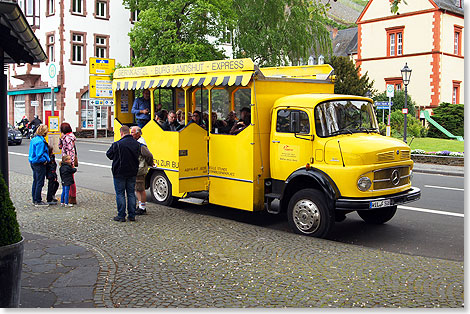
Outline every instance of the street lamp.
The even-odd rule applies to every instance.
[[[405,87],[405,95],[404,114],[404,134],[403,139],[406,144],[407,142],[407,114],[408,110],[407,105],[407,85],[409,84],[412,70],[407,66],[406,62],[405,65],[403,69],[401,69],[402,80]]]

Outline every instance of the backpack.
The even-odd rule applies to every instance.
[[[146,162],[144,157],[140,154],[138,159],[139,161],[139,166],[138,170],[137,175],[138,176],[146,175],[148,172],[149,166]]]

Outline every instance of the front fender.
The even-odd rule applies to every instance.
[[[305,188],[315,188],[324,193],[330,208],[334,208],[336,199],[340,197],[339,191],[333,180],[324,172],[316,168],[300,168],[291,174],[286,180],[281,193],[281,201],[283,205],[287,205],[288,201],[293,194],[298,191]]]

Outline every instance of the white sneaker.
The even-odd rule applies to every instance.
[[[73,207],[74,205],[70,203],[69,204],[65,204],[65,207]]]
[[[60,206],[63,207],[66,205],[63,203],[61,203]]]

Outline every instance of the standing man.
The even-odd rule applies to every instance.
[[[153,165],[153,156],[146,146],[145,140],[141,136],[142,132],[139,126],[133,126],[131,129],[131,134],[134,139],[138,141],[141,146],[141,149],[139,159],[139,167],[136,179],[136,186],[135,186],[138,202],[138,207],[136,210],[137,215],[146,215],[146,202],[145,179],[149,167]]]
[[[126,221],[126,193],[127,195],[127,205],[128,221],[135,221],[136,199],[135,193],[136,177],[139,165],[140,145],[130,134],[129,127],[124,124],[120,129],[121,140],[113,143],[106,153],[107,157],[112,161],[112,169],[114,184],[116,195],[116,199],[118,214],[114,219],[115,221],[124,222]]]
[[[150,120],[150,90],[146,89],[143,92],[143,96],[135,99],[131,112],[135,114],[135,118],[136,122],[141,129],[144,125],[146,125]]]

